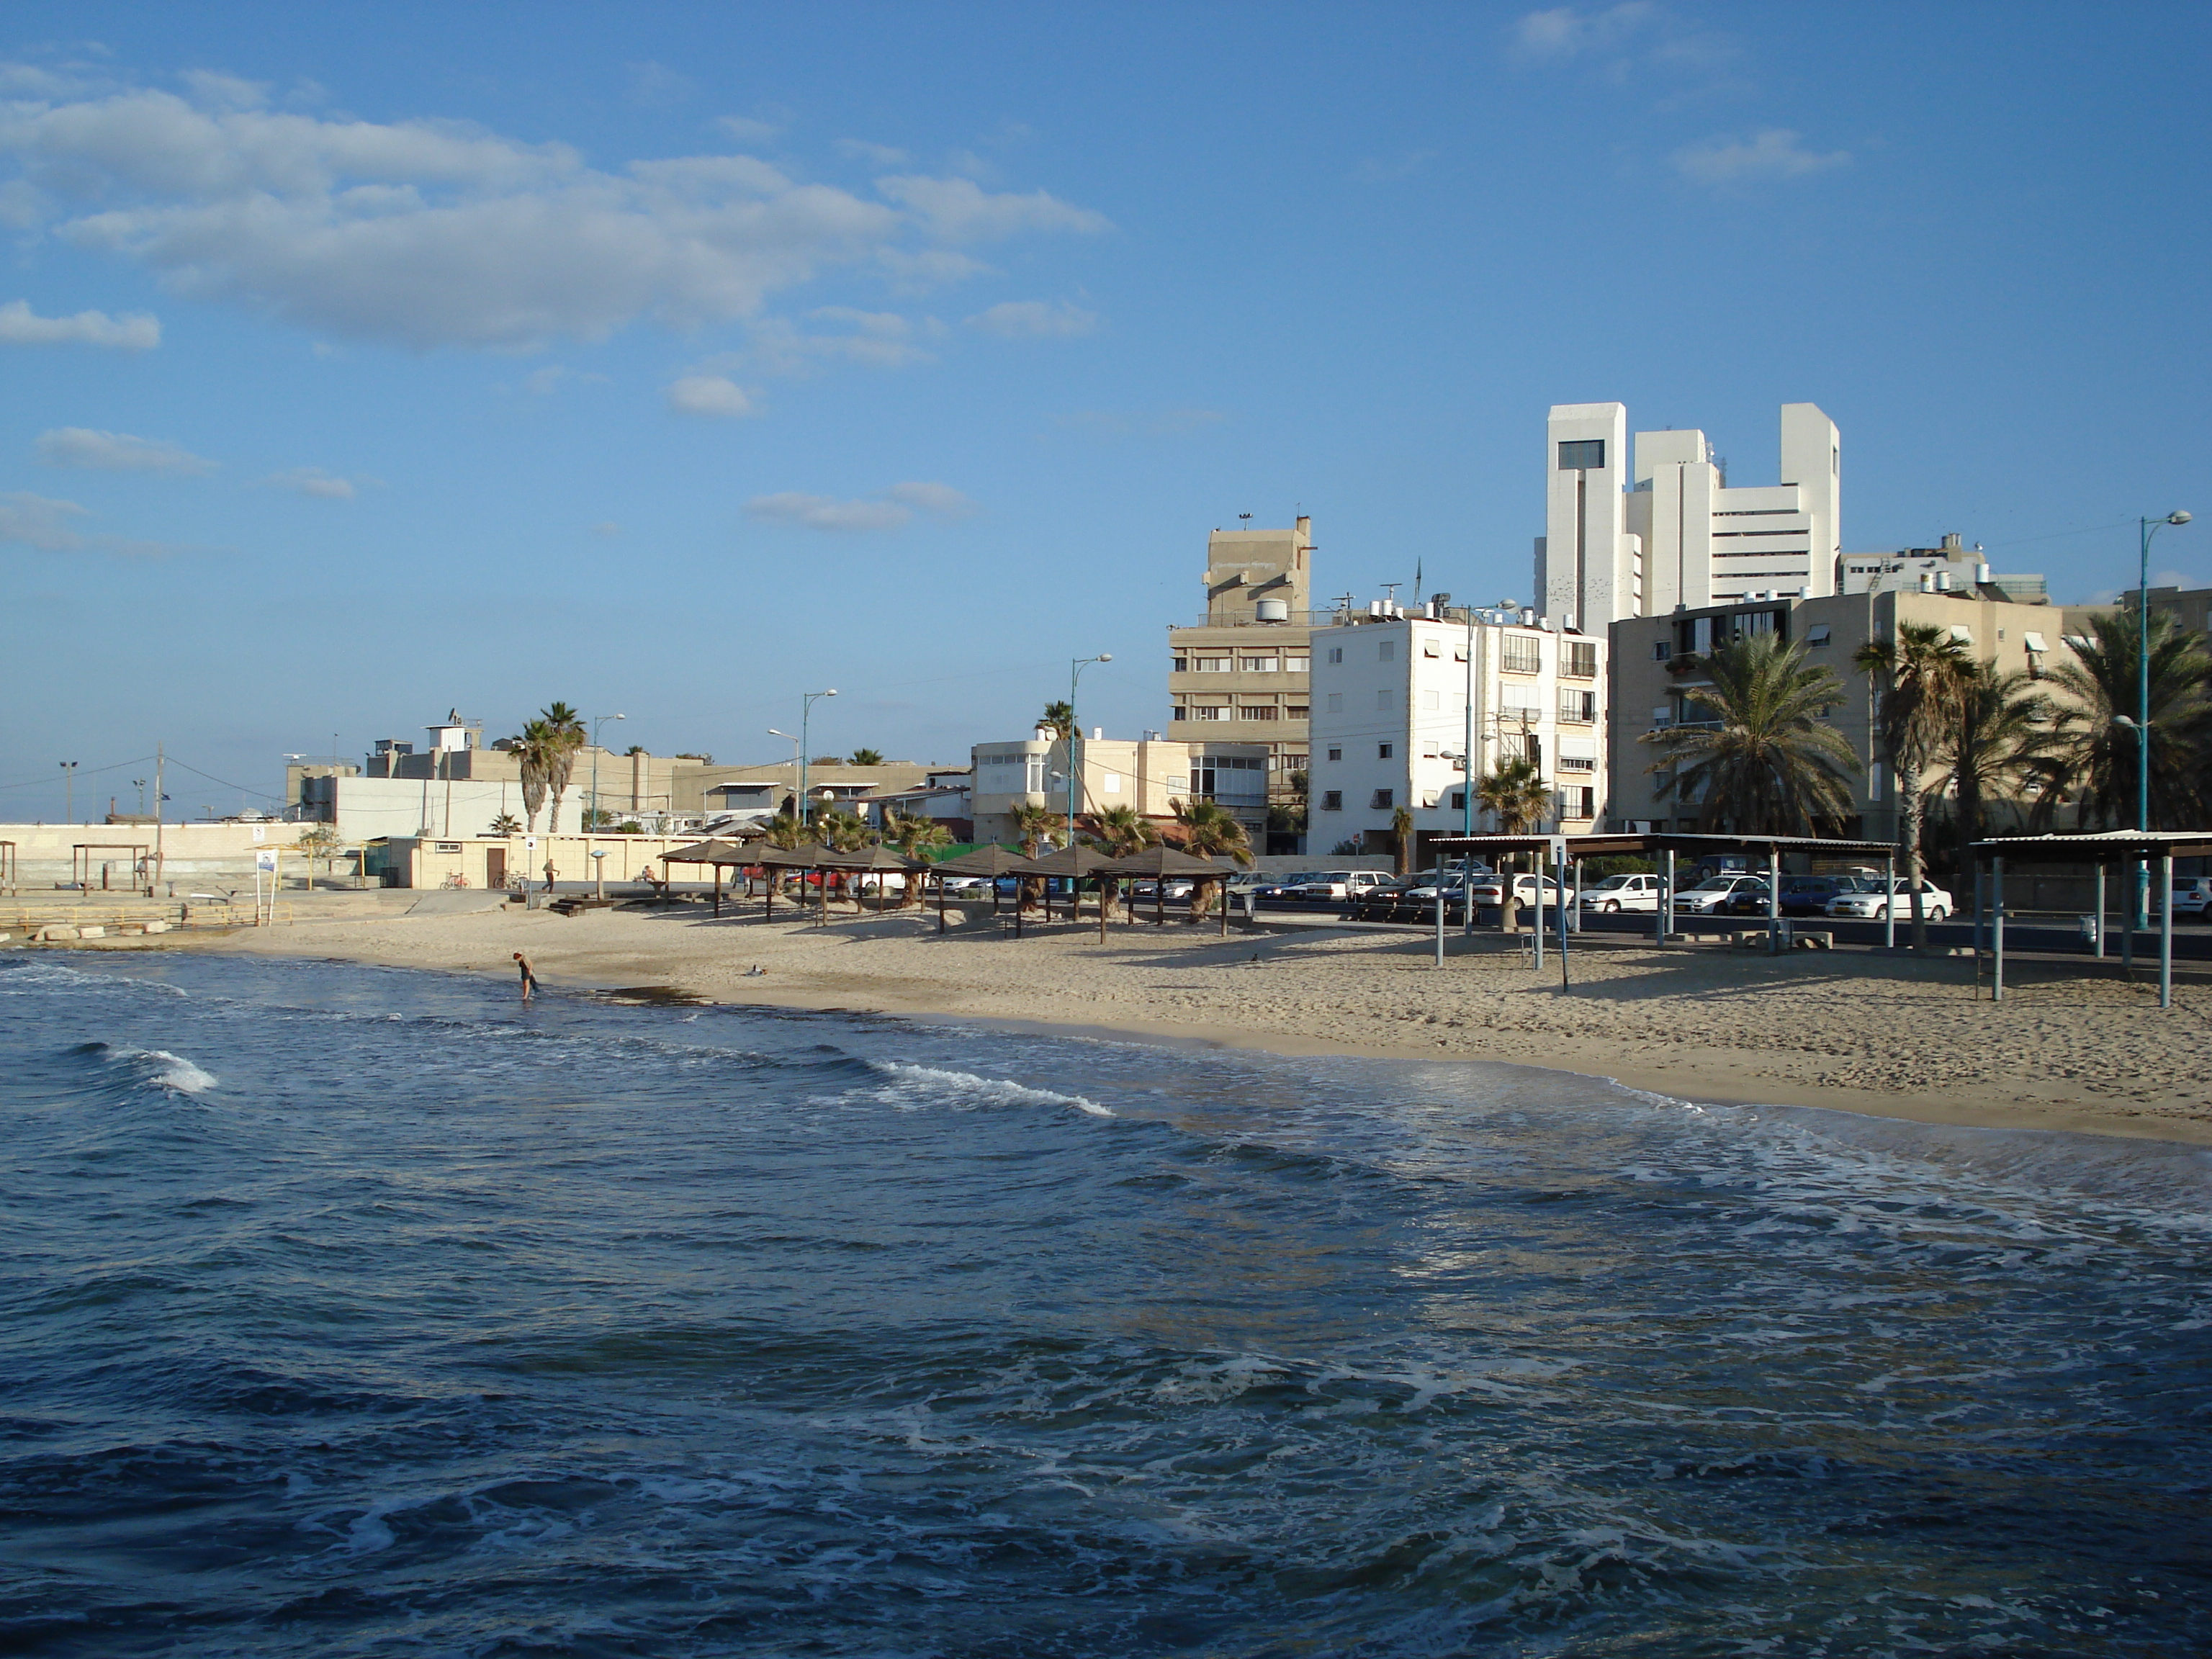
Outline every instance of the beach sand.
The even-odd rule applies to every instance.
[[[2175,1007],[2161,1012],[2145,975],[2131,986],[2085,963],[2019,963],[2002,1005],[1975,991],[1972,959],[1802,951],[1780,957],[1714,947],[1658,950],[1613,937],[1577,945],[1565,990],[1553,955],[1540,975],[1495,932],[1459,940],[1440,971],[1425,934],[1265,929],[1220,938],[1209,927],[1115,925],[1102,946],[1094,924],[1032,927],[1018,940],[985,920],[938,935],[934,913],[762,922],[757,903],[711,921],[700,906],[589,911],[574,917],[505,908],[461,915],[375,915],[160,941],[170,948],[308,956],[487,975],[513,982],[512,951],[526,951],[547,988],[665,988],[713,1001],[942,1017],[1282,1052],[1485,1060],[1571,1070],[1680,1099],[1826,1108],[1934,1122],[2150,1137],[2212,1146],[2212,985],[2178,983]]]

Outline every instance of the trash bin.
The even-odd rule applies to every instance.
[[[2084,915],[2080,917],[2080,933],[2084,942],[2094,947],[2099,944],[2102,924],[2101,918],[2090,915]]]

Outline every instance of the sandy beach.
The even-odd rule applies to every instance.
[[[1711,948],[1662,951],[1607,940],[1576,951],[1565,991],[1553,958],[1540,976],[1495,933],[1461,942],[1439,971],[1425,936],[1329,931],[1261,931],[1218,939],[1211,929],[1115,926],[1102,946],[1095,926],[1032,927],[1019,939],[984,921],[938,934],[933,915],[761,922],[757,910],[710,921],[699,908],[596,910],[574,917],[505,908],[459,915],[403,915],[394,902],[383,913],[160,941],[167,948],[309,956],[513,979],[512,951],[526,951],[546,988],[608,990],[657,987],[714,1001],[965,1018],[1270,1050],[1504,1061],[1579,1072],[1682,1099],[1813,1106],[1936,1122],[2118,1134],[2212,1145],[2212,988],[2185,981],[2165,1012],[2148,987],[2087,976],[2073,964],[2021,964],[2002,1006],[1975,996],[1969,958],[1887,959],[1851,952],[1800,952],[1780,958]]]

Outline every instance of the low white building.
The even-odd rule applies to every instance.
[[[1158,738],[1109,739],[1097,732],[1079,742],[1079,771],[1074,808],[1080,816],[1125,806],[1157,821],[1170,817],[1175,802],[1210,801],[1224,808],[1243,823],[1255,849],[1265,845],[1270,752],[1267,744],[1188,742]],[[973,750],[972,809],[975,836],[979,842],[1011,842],[1016,835],[1012,814],[1017,806],[1041,807],[1064,815],[1070,803],[1066,744],[1042,731],[1027,740],[977,744]]]
[[[1472,738],[1472,774],[1478,781],[1511,758],[1534,762],[1553,799],[1543,828],[1583,833],[1601,822],[1607,809],[1607,643],[1534,622],[1506,620],[1525,613],[1443,609],[1438,616],[1405,616],[1378,606],[1372,614],[1315,632],[1309,848],[1319,854],[1353,842],[1362,853],[1395,852],[1394,816],[1401,809],[1413,812],[1419,863],[1429,839],[1466,829],[1467,753]],[[1477,805],[1472,824],[1478,832],[1498,827]]]

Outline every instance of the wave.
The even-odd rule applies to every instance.
[[[217,1086],[220,1080],[185,1056],[166,1049],[149,1049],[91,1042],[78,1045],[72,1052],[96,1058],[131,1075],[137,1085],[179,1094],[198,1095]]]
[[[952,1095],[967,1103],[1012,1105],[1050,1105],[1068,1107],[1094,1116],[1115,1117],[1112,1109],[1086,1097],[981,1076],[972,1073],[896,1061],[866,1060],[870,1072],[892,1080],[893,1092],[908,1091],[936,1095]]]

